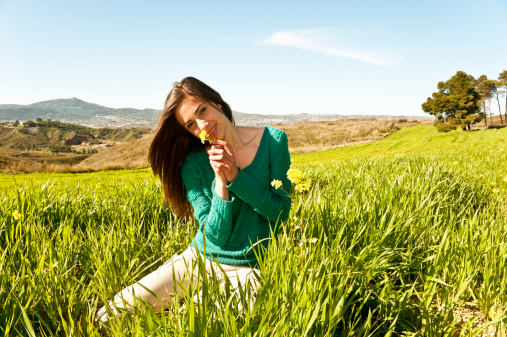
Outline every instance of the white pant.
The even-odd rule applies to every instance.
[[[197,281],[199,273],[197,259],[199,253],[201,260],[206,263],[206,270],[209,275],[215,274],[219,281],[224,281],[226,277],[230,280],[234,292],[239,293],[238,285],[243,286],[250,282],[250,288],[253,293],[250,299],[250,310],[252,310],[255,293],[257,289],[258,284],[254,271],[260,276],[259,270],[254,269],[247,265],[232,265],[216,263],[207,259],[193,248],[189,247],[183,253],[175,255],[156,270],[143,278],[139,281],[125,288],[114,296],[114,300],[108,303],[110,310],[114,315],[118,315],[118,309],[124,309],[132,311],[134,304],[134,298],[142,299],[146,301],[156,310],[164,309],[168,307],[174,298],[175,290],[178,294],[178,299],[182,297],[191,282],[195,285]],[[110,318],[107,312],[106,305],[97,312],[97,317],[103,323],[107,322]]]

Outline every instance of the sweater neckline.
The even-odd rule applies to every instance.
[[[239,168],[242,170],[247,170],[251,167],[254,167],[254,165],[259,159],[262,155],[264,151],[266,141],[265,140],[268,128],[269,127],[265,126],[264,129],[259,146],[255,155],[251,163],[245,167],[243,168]]]

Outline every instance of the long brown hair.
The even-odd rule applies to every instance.
[[[204,146],[199,139],[190,133],[176,120],[175,111],[186,96],[193,96],[205,102],[221,107],[221,112],[234,124],[232,112],[228,104],[224,101],[219,93],[198,79],[191,77],[187,77],[180,81],[176,82],[168,95],[149,150],[148,159],[154,174],[160,178],[165,199],[178,217],[187,218],[192,216],[191,206],[186,197],[185,189],[181,178],[180,171],[185,158],[190,152],[203,150]]]

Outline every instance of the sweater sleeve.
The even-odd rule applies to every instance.
[[[273,143],[274,149],[270,151],[269,158],[270,182],[276,179],[282,181],[282,188],[276,189],[270,185],[266,186],[261,185],[258,181],[249,174],[242,170],[240,170],[235,180],[227,186],[236,196],[251,206],[258,213],[268,221],[273,223],[278,220],[285,221],[288,219],[291,205],[291,199],[289,195],[291,191],[291,183],[287,177],[287,172],[290,167],[290,156],[288,148],[288,139],[284,132],[280,131],[279,139],[275,139]]]
[[[212,195],[211,197],[206,194],[203,187],[204,185],[203,178],[199,175],[197,171],[193,166],[192,160],[185,160],[181,171],[181,175],[186,191],[187,197],[193,208],[195,217],[199,223],[199,230],[205,234],[206,240],[210,240],[217,246],[222,246],[226,244],[232,231],[232,208],[235,198],[231,194],[230,201],[226,201],[216,194],[214,190],[214,186],[211,187]]]

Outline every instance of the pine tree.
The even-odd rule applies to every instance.
[[[484,123],[487,127],[488,125],[487,118],[485,117],[488,117],[488,112],[486,109],[486,101],[489,101],[491,98],[491,87],[492,83],[491,82],[486,75],[481,75],[477,81],[477,90],[481,96],[481,102],[485,118],[484,119]]]
[[[499,98],[501,94],[501,91],[499,91],[499,88],[501,88],[501,83],[498,81],[493,81],[494,83],[493,93],[492,93],[494,98],[495,96],[498,105],[500,121],[503,126],[503,120],[501,112],[500,100]]]
[[[498,80],[498,85],[499,87],[503,87],[504,91],[505,99],[505,113],[504,115],[506,123],[507,121],[507,70],[505,70],[499,75]]]
[[[495,85],[494,80],[489,80],[486,75],[481,75],[478,80],[477,89],[479,93],[481,96],[481,104],[483,105],[483,109],[485,117],[485,122],[487,126],[487,121],[486,123],[487,117],[486,102],[488,102],[488,106],[490,106],[490,103],[493,96],[493,92]],[[490,111],[490,115],[491,125],[492,123],[491,109],[489,109]]]
[[[432,115],[436,116],[439,123],[456,124],[461,124],[462,128],[470,130],[470,124],[474,124],[482,120],[483,116],[480,112],[480,105],[481,95],[475,89],[478,82],[471,76],[462,71],[458,71],[452,78],[444,82],[439,82],[437,86],[438,91],[433,93],[422,106],[422,110]]]

